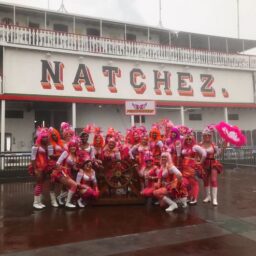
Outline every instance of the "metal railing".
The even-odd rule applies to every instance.
[[[226,148],[223,153],[220,157],[219,160],[224,164],[233,164],[237,166],[250,166],[255,167],[256,165],[256,148],[248,147],[244,147],[242,148]]]
[[[30,162],[31,156],[31,152],[2,152],[4,153],[0,153],[0,174],[5,172],[5,174],[11,173],[14,172],[27,172],[28,166]],[[226,148],[222,154],[217,158],[224,164],[230,164],[238,166],[249,166],[256,167],[256,148]]]
[[[172,47],[168,45],[164,45],[129,41],[119,40],[115,40],[108,38],[87,36],[79,34],[65,33],[48,30],[37,29],[26,27],[14,26],[0,25],[0,44],[5,45],[21,45],[34,47],[51,48],[78,52],[81,53],[89,53],[113,56],[127,57],[137,59],[142,59],[164,61],[181,64],[211,66],[226,68],[232,68],[250,70],[256,70],[256,57],[252,56],[235,54],[230,54],[218,52],[214,52],[203,50]]]
[[[31,158],[31,152],[4,152],[0,154],[0,171],[3,172],[22,171],[26,171],[30,162]]]

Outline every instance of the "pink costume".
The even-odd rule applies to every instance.
[[[116,161],[117,160],[121,160],[121,155],[119,149],[115,146],[112,148],[110,148],[108,144],[104,147],[103,152],[103,159],[106,160]],[[114,143],[115,143],[113,139],[110,139],[109,144],[110,142],[110,141]]]
[[[85,199],[96,199],[99,197],[99,193],[100,194],[98,189],[96,175],[94,170],[92,170],[90,175],[86,174],[83,170],[80,170],[77,176],[76,182],[77,182],[79,189],[80,193],[82,193],[82,198]]]
[[[205,199],[202,201],[206,203],[209,202],[213,199],[212,202],[214,206],[218,206],[217,198],[218,186],[217,179],[218,173],[222,172],[223,168],[219,161],[218,162],[215,158],[215,154],[221,153],[217,146],[215,146],[212,142],[212,130],[207,127],[203,131],[203,141],[200,145],[206,150],[207,154],[206,158],[203,164],[204,174],[203,178],[206,195]]]
[[[29,167],[29,172],[31,175],[35,175],[35,171],[44,172],[48,172],[48,150],[45,148],[39,145],[36,145],[32,147],[31,156],[31,161],[35,161],[35,163],[34,168],[31,164]]]
[[[68,151],[64,151],[59,158],[56,164],[60,167],[58,168],[56,168],[53,172],[51,176],[52,180],[56,182],[62,177],[67,177],[72,178],[72,172],[71,172],[74,167],[76,168],[77,160],[78,159],[76,156],[75,160]]]
[[[79,157],[79,161],[81,164],[86,160],[88,159],[93,160],[95,159],[95,150],[93,146],[89,144],[87,146],[81,145],[79,147],[79,151],[78,153]]]
[[[129,155],[130,150],[132,147],[132,145],[126,142],[126,143],[122,145],[121,152],[121,156],[122,160],[129,160],[130,158],[130,153]]]
[[[130,152],[129,154],[131,147],[132,149],[134,139],[133,138],[133,133],[131,129],[128,129],[126,135],[125,139],[125,143],[122,145],[121,156],[122,160],[130,160]]]
[[[172,127],[171,131],[170,132],[170,137],[166,140],[165,145],[167,147],[167,151],[170,152],[171,156],[172,156],[172,160],[175,166],[179,167],[180,165],[179,158],[180,160],[181,150],[181,142],[179,130],[175,127]]]
[[[35,146],[32,147],[31,156],[31,163],[29,166],[28,170],[31,175],[35,176],[36,180],[36,183],[34,189],[34,200],[33,207],[37,209],[42,209],[46,206],[45,205],[41,203],[41,197],[43,188],[43,184],[45,180],[45,175],[48,171],[49,173],[48,154],[48,150],[49,134],[48,129],[44,128],[38,128],[37,133],[37,137],[36,141]]]
[[[68,147],[69,151],[64,151],[61,155],[57,161],[56,165],[57,167],[53,172],[51,176],[51,177],[53,181],[57,181],[59,182],[68,188],[68,192],[65,206],[69,208],[75,208],[76,206],[71,202],[73,195],[76,191],[77,189],[77,185],[75,181],[73,180],[72,176],[77,176],[72,173],[72,171],[76,172],[78,171],[77,167],[78,161],[77,150],[78,152],[78,145],[77,141],[73,140],[68,143]],[[63,192],[61,192],[60,196],[61,196]]]
[[[103,148],[101,147],[95,147],[94,145],[94,151],[95,159],[100,160],[104,159],[103,158]]]
[[[223,167],[221,163],[215,159],[215,154],[219,154],[219,150],[217,146],[212,143],[210,147],[206,148],[205,148],[203,144],[200,145],[206,150],[207,154],[206,158],[203,164],[203,166],[205,174],[204,179],[203,177],[205,187],[209,186],[211,181],[211,187],[218,187],[217,180],[217,174],[222,172],[223,171]]]
[[[64,146],[60,138],[59,132],[54,128],[52,127],[49,128],[50,136],[50,144],[48,147],[48,154],[50,159],[49,163],[51,170],[53,170],[55,166],[58,159],[64,150]],[[53,139],[53,135],[55,135],[56,140]]]
[[[158,128],[153,126],[153,127],[150,132],[150,141],[149,143],[150,147],[150,151],[152,152],[154,160],[154,163],[159,166],[160,164],[160,157],[162,152],[163,146],[164,146],[162,141],[161,140],[161,136],[160,132]]]
[[[65,150],[68,150],[68,145],[69,143],[73,138],[75,134],[74,130],[73,129],[70,125],[71,124],[65,123],[67,122],[62,122],[61,125],[61,130],[63,137],[63,146]]]
[[[95,158],[95,153],[94,148],[88,141],[90,133],[94,130],[94,126],[90,124],[88,124],[79,135],[80,139],[79,148],[78,156],[79,154],[79,161],[80,165],[83,165],[84,161],[89,160],[87,159],[94,160]]]
[[[158,176],[159,184],[159,188],[154,191],[153,193],[156,198],[160,200],[162,200],[164,196],[167,196],[174,199],[184,198],[187,197],[187,190],[183,183],[180,181],[178,181],[177,176],[180,177],[182,176],[181,172],[173,165],[170,154],[166,152],[167,153],[162,153],[162,155],[166,155],[168,158],[168,162],[166,166],[163,166],[161,163],[160,170]]]
[[[99,127],[95,127],[94,132],[95,134],[93,140],[94,154],[96,159],[102,161],[103,157],[103,154],[104,142],[105,144],[101,129]]]
[[[148,145],[144,145],[140,143],[141,144],[135,145],[134,145],[130,150],[129,154],[131,159],[135,159],[138,163],[140,167],[144,165],[145,164],[144,159],[145,153],[148,152],[149,152],[150,148]]]
[[[195,176],[196,176],[196,171],[197,171],[202,174],[202,166],[198,163],[197,162],[197,158],[199,154],[201,159],[202,157],[202,161],[205,159],[206,155],[206,151],[201,147],[200,146],[193,143],[191,146],[187,145],[186,146],[184,145],[181,151],[182,156],[182,160],[181,167],[183,179],[183,184],[188,188],[189,192],[189,197],[194,200],[192,201],[195,203],[197,202],[199,191],[199,185],[198,181]],[[185,140],[186,142],[186,137]]]
[[[143,166],[141,170],[139,172],[139,176],[143,178],[144,182],[144,187],[141,192],[141,195],[145,197],[153,197],[153,192],[155,189],[154,185],[157,181],[159,172],[159,170],[157,166],[152,166],[149,168],[148,168],[145,166]]]

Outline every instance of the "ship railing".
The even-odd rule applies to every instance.
[[[142,42],[119,40],[101,37],[90,36],[70,33],[58,32],[50,30],[36,29],[27,27],[0,25],[0,44],[4,45],[8,44],[48,48],[58,49],[71,51],[75,51],[81,53],[88,53],[112,56],[117,56],[138,59],[152,60],[189,65],[197,65],[251,70],[256,70],[256,57],[242,54],[232,54],[196,49],[191,49],[175,47],[168,45],[153,44],[148,42]]]

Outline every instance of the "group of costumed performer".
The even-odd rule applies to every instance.
[[[136,169],[141,182],[141,196],[148,198],[152,198],[162,206],[166,206],[166,211],[172,211],[180,205],[185,208],[188,204],[193,205],[197,203],[199,192],[199,180],[202,179],[205,189],[205,197],[204,202],[212,202],[214,206],[218,205],[217,196],[218,187],[217,178],[218,174],[222,172],[222,166],[216,159],[216,155],[223,150],[213,143],[213,130],[210,126],[205,128],[202,133],[202,141],[197,143],[194,133],[190,128],[183,126],[176,126],[169,120],[164,120],[156,124],[149,130],[144,127],[130,127],[124,136],[113,128],[108,128],[105,138],[100,128],[93,125],[87,125],[78,136],[70,125],[64,121],[61,125],[59,133],[54,127],[46,128],[37,128],[35,144],[32,148],[31,163],[29,170],[31,174],[35,176],[34,202],[33,207],[37,209],[42,209],[46,206],[42,203],[42,194],[45,181],[50,179],[50,193],[51,203],[54,208],[64,204],[67,208],[84,207],[88,200],[99,198],[100,192],[97,183],[97,169],[102,167],[102,162],[116,162],[125,160],[135,163]],[[56,186],[60,186],[60,194],[56,197],[55,192]],[[90,144],[89,137],[93,132],[94,136]]]
[[[34,198],[33,207],[37,209],[42,209],[46,207],[42,202],[42,198],[43,186],[46,180],[50,180],[50,193],[51,203],[53,207],[57,207],[60,205],[64,205],[68,208],[74,208],[77,206],[73,202],[74,198],[78,199],[76,204],[80,207],[84,207],[84,201],[92,199],[97,199],[99,195],[96,176],[95,172],[92,167],[92,163],[94,160],[94,148],[87,142],[86,138],[89,133],[87,126],[80,135],[80,137],[76,136],[74,131],[69,124],[63,122],[61,126],[62,140],[60,133],[54,128],[37,128],[35,144],[32,148],[31,163],[29,167],[29,171],[31,175],[35,176],[36,182],[34,192]],[[58,183],[61,187],[61,192],[60,194],[56,199],[55,188]],[[62,201],[66,198],[65,202]]]

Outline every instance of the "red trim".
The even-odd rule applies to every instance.
[[[82,103],[105,104],[111,104],[118,105],[125,104],[126,100],[122,99],[107,99],[91,98],[69,97],[46,96],[30,95],[18,95],[12,94],[6,95],[0,95],[0,100],[23,101],[30,101],[55,102],[78,103]],[[171,101],[154,101],[156,102],[156,106],[171,106],[176,107],[180,106],[189,107],[227,107],[252,108],[256,108],[256,104],[254,103],[224,103],[218,102],[214,103],[204,102],[191,102]],[[143,99],[141,99],[137,101],[143,101]],[[133,99],[129,99],[127,100],[131,100]]]

